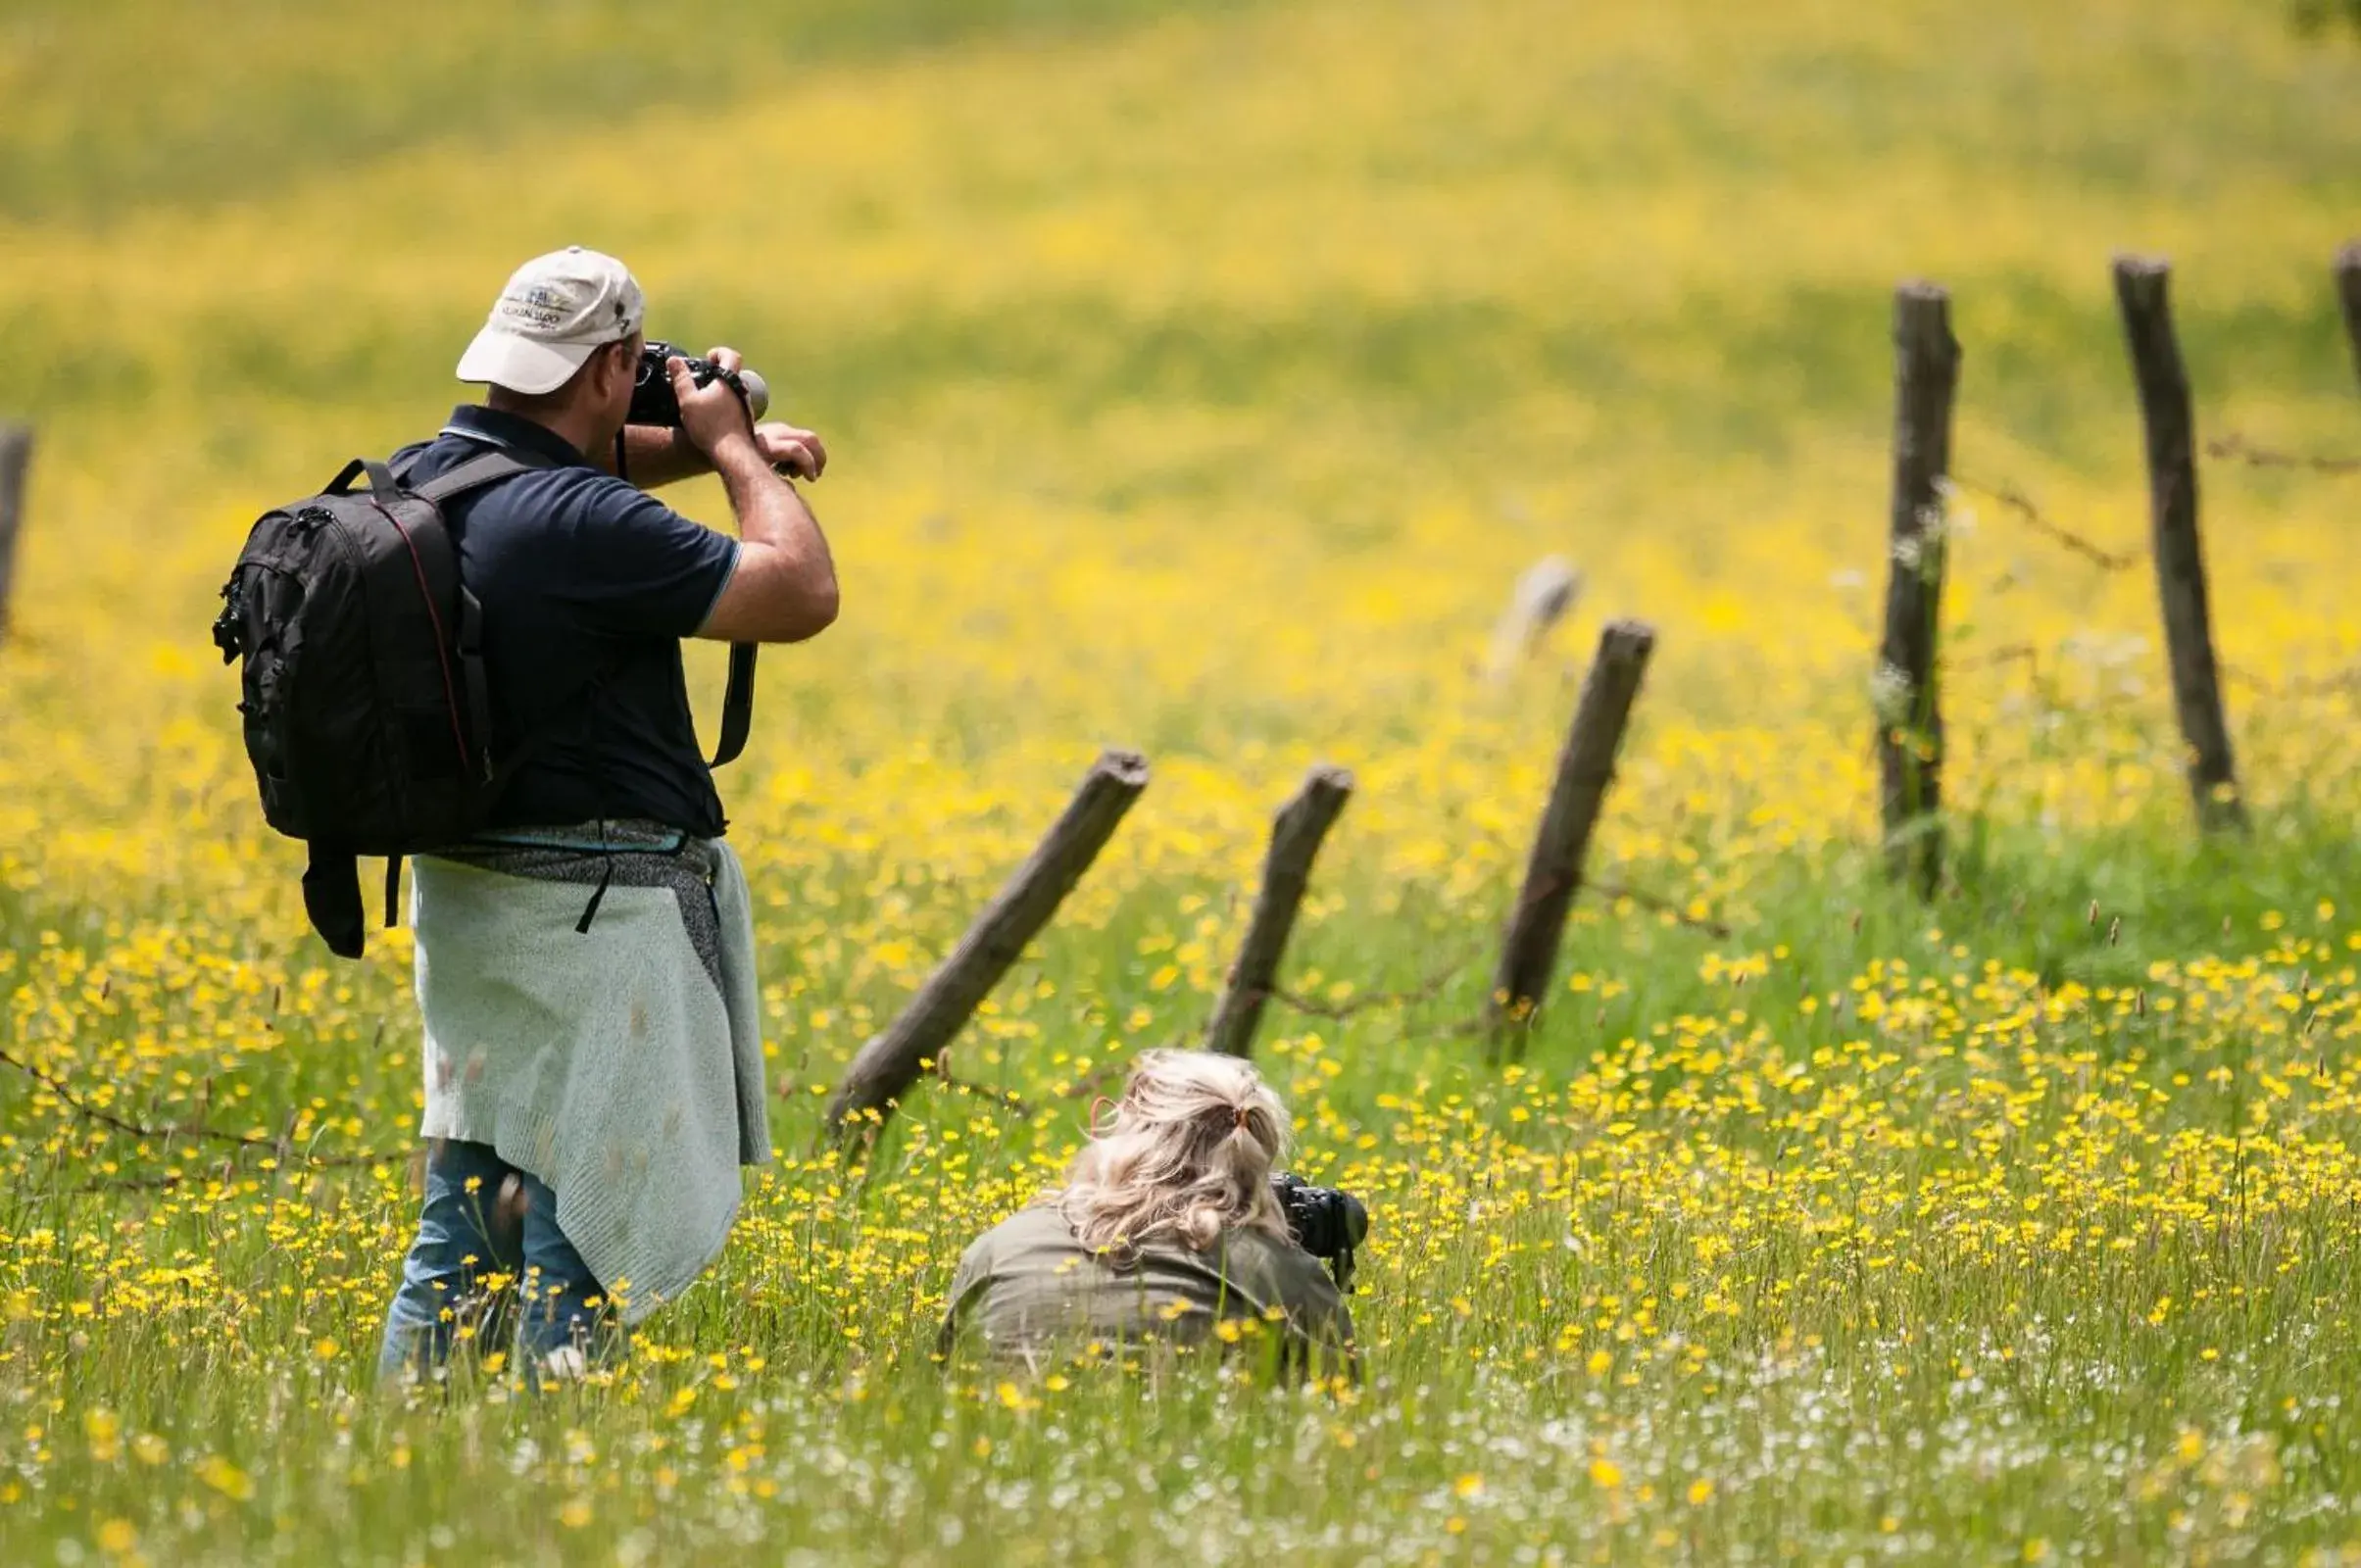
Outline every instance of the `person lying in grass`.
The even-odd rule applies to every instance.
[[[1314,1256],[1296,1244],[1272,1182],[1274,1165],[1287,1150],[1290,1120],[1282,1103],[1246,1059],[1195,1051],[1151,1051],[1141,1055],[1120,1097],[1094,1123],[1089,1140],[1068,1167],[1066,1181],[969,1245],[956,1272],[938,1345],[947,1357],[965,1348],[999,1360],[1034,1365],[1080,1348],[1143,1342],[1274,1344],[1285,1365],[1351,1371],[1353,1326],[1339,1288]]]

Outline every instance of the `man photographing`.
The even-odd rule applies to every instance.
[[[392,460],[400,484],[413,488],[498,452],[528,465],[444,504],[462,580],[481,609],[481,659],[493,736],[516,738],[484,832],[416,860],[412,912],[424,1041],[425,1201],[385,1329],[380,1373],[436,1367],[454,1345],[516,1327],[518,1356],[536,1376],[580,1369],[599,1324],[629,1323],[685,1287],[722,1246],[740,1201],[739,1166],[768,1159],[750,904],[708,762],[698,747],[683,675],[681,639],[790,643],[816,635],[836,618],[839,593],[825,537],[788,476],[818,479],[827,454],[812,431],[753,419],[732,349],[713,349],[705,381],[677,357],[662,367],[679,406],[677,429],[627,423],[643,361],[643,291],[620,262],[579,247],[534,259],[516,272],[457,367],[459,379],[488,384],[485,403],[458,408],[440,433]],[[739,528],[736,540],[687,520],[645,490],[709,470],[719,475]]]

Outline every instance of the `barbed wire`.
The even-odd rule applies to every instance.
[[[230,1131],[202,1122],[149,1124],[117,1114],[87,1101],[55,1075],[2,1048],[0,1062],[44,1086],[76,1115],[135,1141],[168,1144],[178,1141],[225,1146],[234,1150],[261,1152],[279,1161],[298,1160],[313,1168],[353,1168],[408,1160],[414,1152],[357,1152],[322,1155],[295,1148],[291,1136],[269,1137]],[[127,1178],[72,1190],[77,1193],[139,1189],[170,1189],[188,1179],[184,1174]]]
[[[2297,681],[2276,681],[2252,671],[2226,662],[2221,666],[2225,674],[2272,698],[2281,700],[2331,695],[2341,692],[2361,690],[2361,664],[2334,674]]]
[[[1480,956],[1481,949],[1467,952],[1406,991],[1369,995],[1334,1003],[1321,1002],[1274,985],[1265,994],[1266,998],[1300,1013],[1340,1022],[1369,1011],[1404,1008],[1434,1000]]]
[[[1619,884],[1607,882],[1595,882],[1588,885],[1609,897],[1628,900],[1640,906],[1671,917],[1678,923],[1709,934],[1723,940],[1731,940],[1737,933],[1728,924],[1690,914],[1686,909],[1659,896]]]
[[[1036,1107],[1027,1100],[1011,1091],[956,1077],[946,1070],[939,1070],[933,1076],[938,1085],[958,1093],[987,1101],[1028,1121],[1035,1113]]]
[[[2036,531],[2110,572],[2128,569],[2139,564],[2137,554],[2109,552],[2046,516],[2029,497],[2015,487],[1952,475],[1943,483],[1992,500],[2013,513]],[[2292,467],[2337,474],[2361,472],[2361,459],[2327,458],[2293,455],[2253,447],[2236,434],[2210,441],[2205,450],[2210,457],[2242,461],[2251,466]],[[2223,673],[2273,699],[2288,699],[2328,695],[2361,689],[2361,664],[2331,675],[2300,681],[2279,681],[2224,662]],[[2009,644],[1976,657],[1946,661],[1947,667],[1958,672],[2023,662],[2033,668],[2038,679],[2041,666],[2040,652],[2032,643]]]
[[[1943,482],[1954,489],[1973,492],[2009,510],[2036,532],[2081,556],[2104,571],[2117,572],[2129,569],[2139,564],[2137,554],[2109,551],[2050,519],[2028,496],[2013,486],[1990,484],[1953,473]]]
[[[1305,1015],[1341,1022],[1370,1011],[1405,1009],[1436,999],[1484,955],[1483,947],[1466,952],[1410,989],[1326,1003],[1276,986],[1266,993],[1267,999]],[[1615,882],[1597,880],[1584,883],[1584,890],[1611,899],[1623,900],[1722,940],[1734,938],[1736,930],[1722,922],[1694,915],[1670,900]],[[1487,1025],[1482,1017],[1441,1027],[1446,1034],[1476,1032]]]
[[[2361,458],[2295,454],[2254,446],[2238,432],[2207,442],[2205,452],[2209,458],[2240,462],[2249,466],[2296,469],[2331,475],[2348,475],[2361,473]]]
[[[1972,656],[1962,656],[1943,661],[1942,667],[1945,673],[1964,673],[2022,662],[2032,667],[2035,679],[2039,679],[2041,663],[2041,650],[2033,643],[2020,642],[2003,645]]]

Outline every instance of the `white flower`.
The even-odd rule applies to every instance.
[[[1870,678],[1870,693],[1873,709],[1882,723],[1890,727],[1905,723],[1911,715],[1915,691],[1914,683],[1906,672],[1890,662],[1882,662]]]

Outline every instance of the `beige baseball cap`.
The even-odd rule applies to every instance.
[[[622,262],[602,253],[574,246],[529,260],[511,276],[484,324],[462,356],[455,372],[461,381],[493,384],[527,396],[551,392],[565,384],[598,347],[623,339],[639,329],[644,318],[644,293]]]

